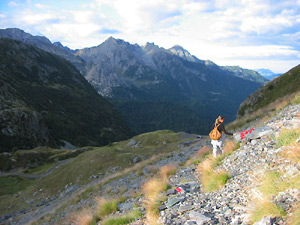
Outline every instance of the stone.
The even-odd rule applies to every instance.
[[[239,218],[236,218],[232,219],[232,220],[230,224],[231,225],[239,225]]]
[[[171,197],[173,198],[169,198],[166,204],[166,207],[169,208],[170,208],[181,201],[181,198],[175,197]]]
[[[141,158],[140,157],[136,157],[133,159],[133,163],[137,163],[141,161]]]
[[[194,221],[196,221],[197,225],[201,225],[211,220],[212,219],[200,213],[195,211],[191,211],[189,214],[190,219]]]
[[[189,220],[185,222],[184,225],[197,225],[197,222],[192,220]]]
[[[259,221],[254,223],[253,225],[271,225],[271,218],[269,215],[268,217],[264,217]]]
[[[177,190],[175,189],[170,189],[167,191],[167,195],[172,195],[177,194]]]
[[[135,145],[136,145],[137,142],[133,139],[131,139],[127,145],[127,146],[131,147]]]
[[[162,205],[158,207],[159,211],[162,211],[167,209],[168,208],[164,205]]]
[[[252,140],[251,143],[253,145],[255,145],[259,142],[256,140]]]
[[[128,211],[132,209],[133,207],[133,202],[125,202],[123,203],[122,203],[118,205],[118,209],[122,211]]]
[[[195,206],[191,205],[182,205],[184,206],[180,206],[178,210],[178,212],[182,213],[188,211],[189,211],[195,208]]]
[[[225,216],[226,217],[232,217],[233,213],[232,215],[232,211],[233,210],[229,209],[227,211],[226,209]]]

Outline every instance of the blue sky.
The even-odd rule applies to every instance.
[[[44,35],[53,42],[58,41],[72,49],[97,46],[111,36],[122,39],[134,44],[144,45],[148,42],[153,42],[161,47],[168,48],[178,44],[200,59],[213,61],[219,65],[238,65],[244,68],[254,69],[263,68],[270,69],[274,72],[283,73],[300,63],[300,0],[204,0],[71,0],[67,1],[57,0],[0,0],[0,29],[16,27],[34,35]]]

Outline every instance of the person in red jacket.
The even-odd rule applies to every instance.
[[[221,116],[219,116],[216,120],[213,126],[213,129],[216,125],[218,130],[222,135],[223,131],[226,135],[230,135],[231,136],[235,134],[228,132],[227,132],[223,123],[225,121],[225,117]],[[217,155],[218,148],[219,149],[220,149],[223,155],[224,153],[224,151],[222,147],[222,142],[221,138],[218,140],[211,140],[211,143],[213,147],[213,155],[216,159]]]

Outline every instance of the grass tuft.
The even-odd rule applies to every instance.
[[[135,220],[137,218],[141,217],[143,215],[141,211],[138,209],[137,209],[130,212],[126,215],[121,216],[119,217],[109,218],[103,221],[101,224],[106,225],[119,225],[128,224]]]
[[[188,161],[187,159],[186,165],[194,164],[196,166],[204,159],[208,156],[211,151],[212,153],[212,149],[208,146],[204,146],[198,150]]]
[[[240,148],[240,143],[235,141],[235,140],[226,139],[225,142],[225,144],[223,148],[224,152],[228,154],[229,153],[231,153]]]
[[[216,166],[220,164],[221,161],[224,156],[215,158],[211,155],[210,156],[198,165],[197,170],[201,173],[200,177],[202,185],[203,185],[204,191],[209,192],[221,189],[226,183],[230,178],[230,174],[224,171],[215,171]]]
[[[284,129],[280,134],[280,136],[278,138],[278,146],[280,147],[285,146],[289,146],[295,143],[297,139],[300,135],[300,130],[298,129],[291,129],[293,130],[288,129]]]
[[[296,163],[300,162],[300,144],[296,143],[296,144],[286,148],[286,149],[280,154],[284,157],[292,161],[292,162]]]
[[[118,209],[117,204],[118,206],[118,204],[117,200],[111,200],[100,198],[96,198],[97,204],[98,205],[97,210],[96,216],[99,218],[103,219],[105,217],[117,211]]]
[[[267,200],[263,200],[265,201],[260,201],[260,203],[258,204],[256,204],[255,208],[251,213],[252,217],[251,218],[251,222],[254,223],[261,220],[263,217],[267,216],[278,217],[282,217],[286,215],[285,211],[280,207],[273,203]]]
[[[273,197],[278,195],[280,192],[284,192],[288,189],[294,189],[292,188],[300,189],[300,175],[294,176],[282,176],[281,172],[271,171],[266,171],[258,176],[256,181],[258,184],[257,191],[253,193],[259,194],[259,197],[253,198],[252,203],[253,206],[251,212],[251,219],[253,223],[260,220],[265,216],[284,217],[286,214],[283,209],[276,205],[272,201]],[[300,220],[300,213],[299,206],[296,206],[294,210],[295,210],[294,217],[299,216]]]
[[[93,216],[92,211],[87,209],[85,209],[80,212],[76,214],[71,215],[71,219],[70,220],[72,224],[79,225],[92,225],[94,223],[95,219]]]
[[[299,225],[300,223],[300,203],[299,203],[295,205],[292,210],[293,210],[293,213],[292,214],[288,216],[287,220],[287,224],[290,225]]]
[[[167,182],[168,181],[168,177],[171,175],[175,175],[177,171],[177,167],[174,165],[167,165],[160,168],[160,174],[164,182]]]
[[[166,201],[165,197],[161,195],[161,192],[167,191],[168,187],[167,181],[168,175],[174,174],[176,171],[176,167],[171,165],[169,165],[161,168],[160,172],[158,177],[155,177],[149,180],[144,184],[142,190],[143,188],[144,198],[145,196],[144,206],[146,210],[146,219],[149,225],[156,225],[159,218],[159,212],[158,208],[160,204],[161,201]]]

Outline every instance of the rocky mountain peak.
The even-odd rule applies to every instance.
[[[24,42],[26,42],[34,45],[37,42],[41,42],[45,44],[51,44],[51,41],[47,38],[43,36],[34,36],[28,33],[27,33],[20,29],[16,28],[9,28],[5,29],[0,29],[0,38],[8,38],[21,41]]]
[[[145,46],[142,46],[142,49],[148,54],[153,53],[153,52],[158,50],[161,49],[158,45],[156,45],[152,42],[153,43],[147,42]]]
[[[186,50],[181,46],[180,45],[176,45],[172,47],[173,48],[168,49],[169,51],[178,56],[188,61],[195,62],[199,62],[200,60],[194,56],[192,55]]]

